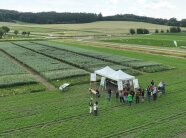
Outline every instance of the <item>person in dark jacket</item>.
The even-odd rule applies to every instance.
[[[110,89],[108,89],[108,100],[110,101],[112,93],[112,90]]]
[[[117,90],[116,95],[116,101],[118,101],[119,97],[119,92]]]

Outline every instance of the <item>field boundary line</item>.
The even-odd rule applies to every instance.
[[[43,77],[36,71],[29,66],[25,64],[21,61],[16,58],[4,50],[0,48],[0,51],[12,62],[19,65],[19,66],[23,68],[30,74],[34,77],[36,81],[44,85],[47,89],[48,90],[55,90],[56,88]]]

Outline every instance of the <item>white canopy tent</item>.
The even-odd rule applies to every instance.
[[[124,71],[119,70],[114,73],[110,75],[110,79],[117,81],[131,80],[134,80],[135,78],[135,77],[123,72]]]
[[[129,81],[134,82],[132,81],[136,78],[135,77],[130,75],[126,73],[121,70],[116,71],[111,68],[108,66],[104,68],[99,70],[95,71],[95,75],[96,74],[103,77],[119,82],[122,81],[122,82],[125,81]],[[119,88],[119,84],[120,84],[122,83],[118,83],[118,90]]]
[[[115,73],[116,71],[111,68],[108,66],[105,67],[105,68],[95,71],[96,74],[104,77],[109,78],[110,75]]]

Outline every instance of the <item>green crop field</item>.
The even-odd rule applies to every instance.
[[[179,34],[175,33],[176,34],[171,33],[169,34],[159,34],[145,35],[131,36],[131,37],[112,39],[106,39],[102,41],[109,42],[122,43],[129,44],[146,45],[150,46],[154,46],[169,47],[176,47],[174,43],[174,41],[176,41],[179,48],[180,47],[186,47],[186,33],[177,33]]]
[[[186,76],[186,61],[184,56],[180,57],[175,55],[166,55],[159,53],[154,54],[146,51],[135,49],[121,49],[126,45],[133,46],[129,44],[140,45],[149,45],[143,47],[148,48],[153,45],[158,51],[161,45],[166,50],[181,51],[184,55],[184,50],[180,47],[186,45],[186,37],[185,33],[169,34],[133,35],[135,36],[126,35],[130,28],[148,28],[152,33],[156,29],[167,29],[171,27],[167,26],[157,25],[138,22],[120,22],[100,22],[81,24],[58,24],[44,25],[20,23],[6,23],[0,22],[0,26],[5,25],[10,27],[11,31],[6,38],[1,39],[6,42],[0,42],[0,137],[58,137],[71,138],[120,137],[161,138],[177,137],[179,138],[186,137]],[[158,97],[156,101],[148,102],[145,96],[145,103],[136,104],[134,100],[131,106],[116,101],[115,94],[117,88],[108,84],[107,88],[111,87],[113,91],[110,103],[107,98],[107,90],[101,91],[101,97],[99,98],[89,92],[90,85],[90,73],[105,66],[109,66],[117,70],[121,69],[139,79],[140,86],[145,89],[150,85],[151,80],[154,80],[156,87],[160,81],[166,82],[166,93]],[[98,116],[89,115],[89,107],[88,102],[92,96],[94,102],[98,100]],[[20,35],[9,42],[9,39],[13,36],[12,32],[16,29],[23,31],[31,31],[31,36],[27,38]],[[64,91],[59,91],[58,87],[66,82],[72,84]],[[178,43],[179,48],[171,48],[174,40]],[[110,44],[120,43],[121,47],[107,46]],[[45,84],[49,84],[57,88],[50,90]],[[76,36],[75,38],[61,39],[63,36]],[[60,37],[58,39],[46,38],[51,35]],[[93,87],[99,88],[99,77],[97,82]],[[91,38],[89,35],[95,36],[106,35],[97,39],[99,37]],[[84,38],[77,38],[82,35],[88,36]],[[106,41],[105,46],[101,45],[102,41]],[[38,76],[42,77],[39,80]]]

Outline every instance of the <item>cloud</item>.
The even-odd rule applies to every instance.
[[[144,7],[150,9],[156,10],[165,9],[174,9],[175,7],[172,3],[166,0],[161,0],[156,2],[155,0],[154,2],[152,1],[145,4]]]

